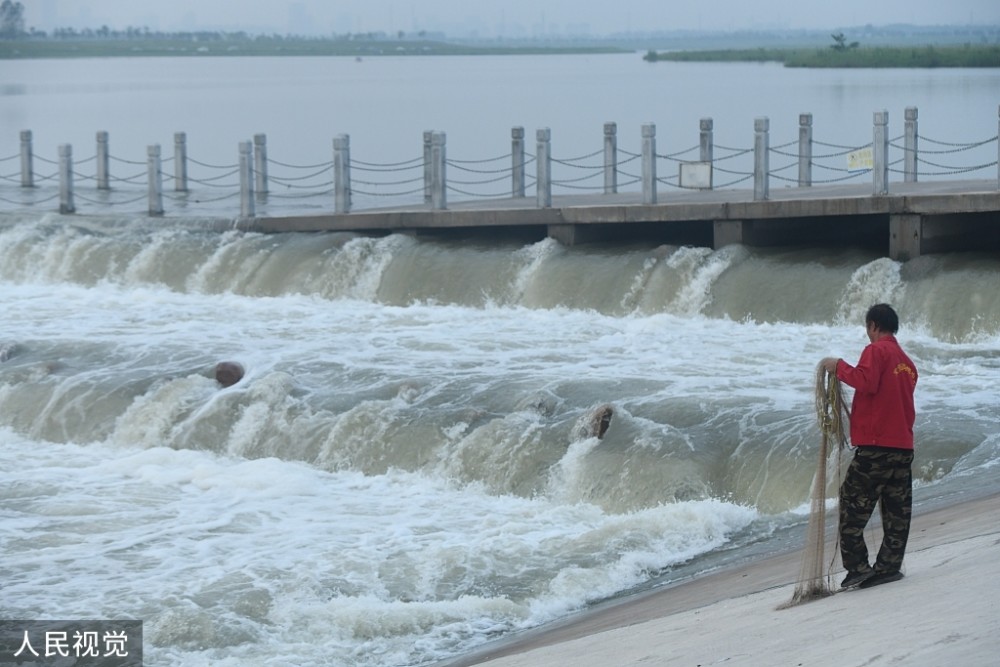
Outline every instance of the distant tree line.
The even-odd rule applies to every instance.
[[[173,32],[153,31],[148,27],[128,27],[123,30],[112,29],[105,25],[96,29],[90,28],[76,29],[71,27],[54,29],[51,34],[51,39],[84,40],[88,39],[111,40],[157,40],[224,41],[350,41],[386,41],[392,39],[393,35],[379,31],[363,33],[349,33],[320,36],[283,35],[279,33],[251,35],[243,31],[177,31]],[[427,31],[420,31],[411,36],[400,30],[394,37],[400,40],[408,38],[426,39],[430,37]],[[50,36],[43,31],[35,31],[26,34],[44,39]]]
[[[13,2],[10,0],[4,0],[0,5],[0,38],[9,39],[16,38],[24,34],[24,5],[20,2]]]
[[[52,29],[51,33],[34,28],[25,29],[24,3],[4,0],[0,4],[0,39],[13,40],[69,40],[76,41],[99,40],[146,40],[209,42],[287,41],[361,41],[365,42],[412,39],[439,39],[444,37],[439,33],[432,34],[423,30],[409,35],[401,30],[392,35],[383,31],[337,34],[326,36],[301,36],[274,34],[251,35],[243,31],[177,31],[173,32],[155,31],[146,26],[140,27],[130,26],[123,29],[113,29],[106,25],[96,28],[82,28],[64,27]]]
[[[838,52],[843,52],[851,49],[855,49],[859,47],[860,43],[856,41],[847,44],[845,35],[841,32],[841,33],[832,34],[831,36],[835,43],[829,47]]]

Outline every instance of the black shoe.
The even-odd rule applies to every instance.
[[[903,573],[899,571],[895,571],[891,572],[885,572],[875,573],[865,580],[860,583],[860,588],[868,588],[882,584],[897,581],[903,578]]]
[[[840,586],[841,589],[846,589],[855,587],[861,585],[871,577],[873,576],[874,572],[870,570],[866,572],[849,572],[842,582]]]

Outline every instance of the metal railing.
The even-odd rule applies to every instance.
[[[449,200],[527,199],[534,190],[536,207],[552,206],[552,193],[608,195],[640,189],[643,203],[656,203],[662,187],[678,190],[720,190],[753,185],[754,200],[767,200],[772,179],[797,188],[871,179],[873,196],[889,194],[890,174],[900,175],[903,182],[962,176],[988,171],[1000,187],[1000,167],[998,135],[960,143],[924,136],[917,131],[917,108],[906,108],[903,135],[888,138],[888,113],[875,111],[870,139],[847,145],[815,140],[811,114],[800,114],[798,138],[770,146],[770,119],[755,118],[753,144],[741,148],[714,143],[714,124],[711,118],[701,118],[699,144],[673,152],[657,153],[655,124],[643,124],[638,152],[620,148],[616,123],[605,123],[603,148],[572,157],[555,157],[549,128],[537,129],[534,154],[527,149],[523,127],[511,128],[511,152],[486,158],[448,158],[445,132],[424,132],[423,154],[385,164],[352,159],[348,134],[334,137],[332,160],[299,165],[269,157],[265,134],[239,144],[236,163],[212,162],[189,157],[185,133],[175,133],[173,156],[162,156],[159,144],[148,146],[145,162],[109,155],[107,132],[97,132],[97,154],[74,162],[72,146],[61,144],[57,161],[33,153],[31,131],[21,131],[21,152],[0,158],[0,209],[55,208],[64,213],[77,213],[77,202],[101,212],[120,210],[158,216],[171,212],[222,211],[228,216],[254,217],[262,206],[266,211],[321,209],[347,215],[356,209],[355,198],[363,199],[367,207],[420,205],[445,210]],[[93,191],[78,186],[93,183]]]

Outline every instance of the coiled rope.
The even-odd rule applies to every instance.
[[[840,476],[840,454],[847,442],[849,411],[843,397],[841,385],[836,375],[826,372],[821,363],[816,370],[815,407],[818,424],[821,432],[821,443],[817,468],[812,482],[811,505],[807,533],[806,544],[797,584],[791,600],[780,607],[782,609],[833,594],[830,571],[832,564],[824,577],[824,557],[827,469],[831,445],[836,444],[838,450],[837,465],[838,480]]]

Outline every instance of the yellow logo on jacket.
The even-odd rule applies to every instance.
[[[911,380],[915,385],[916,381],[916,375],[913,369],[908,365],[904,363],[899,363],[893,371],[895,375],[899,375],[901,373],[907,373],[910,377]]]

